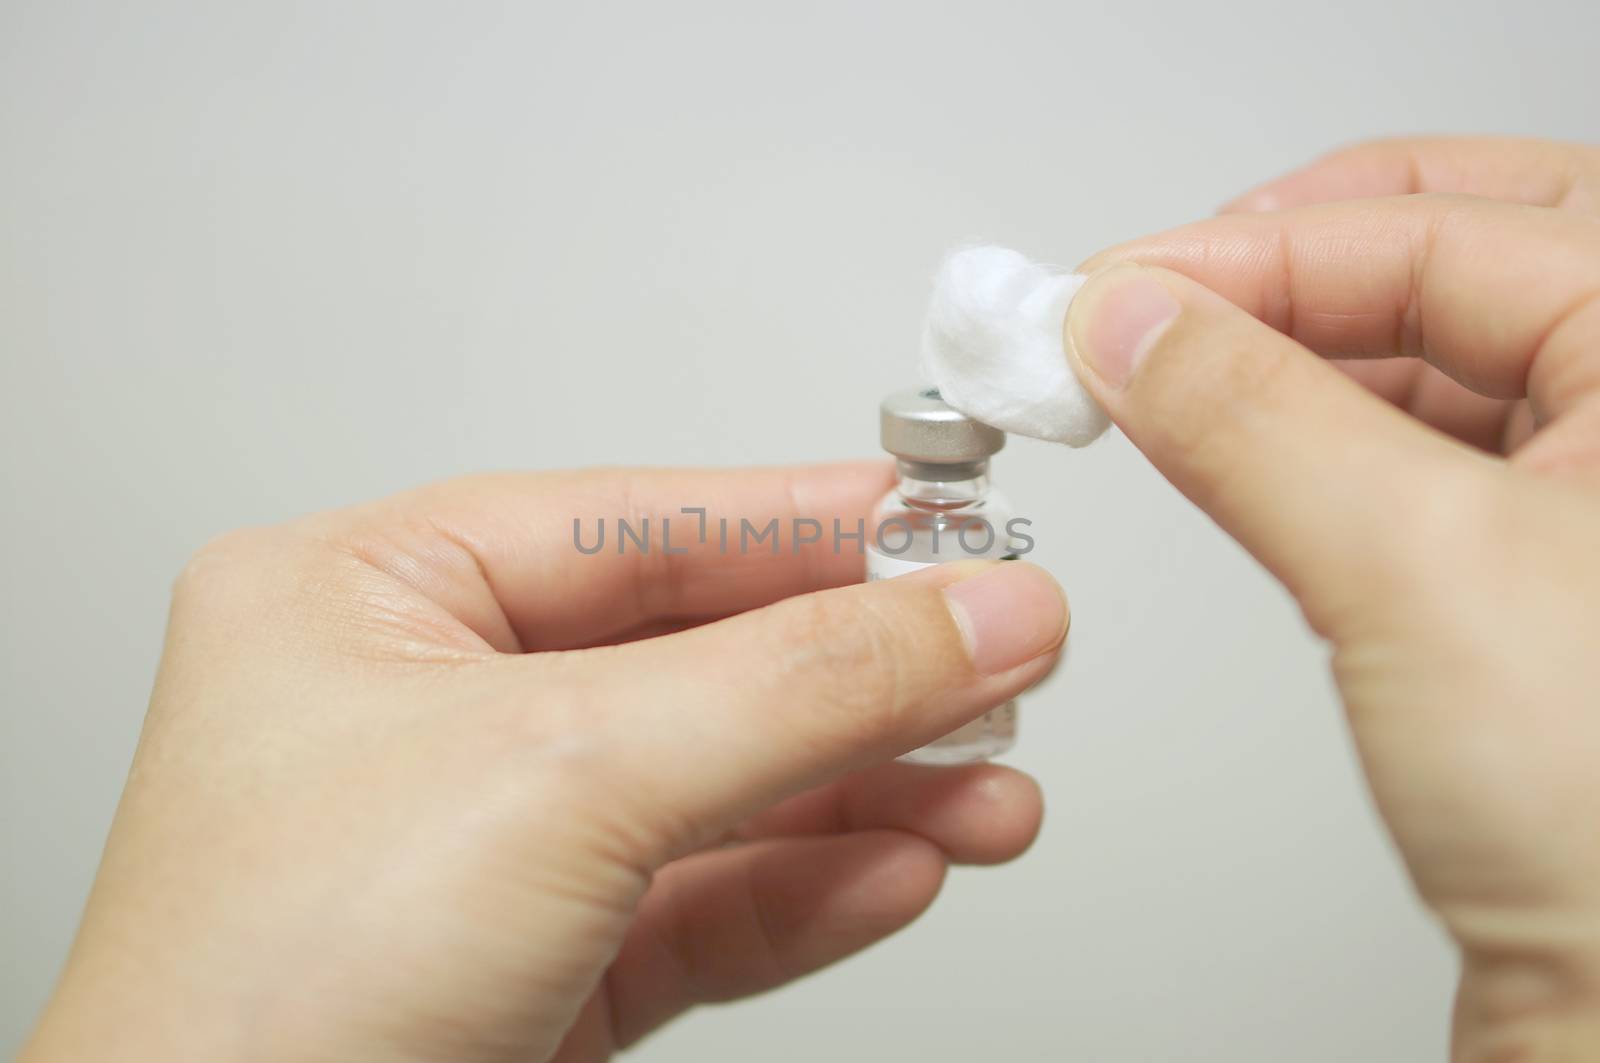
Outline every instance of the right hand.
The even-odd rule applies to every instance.
[[[1249,194],[1224,216],[1115,248],[1092,258],[1067,322],[1068,345],[1085,382],[1150,461],[1289,587],[1313,628],[1333,642],[1333,668],[1371,788],[1422,897],[1461,947],[1463,962],[1454,1033],[1456,1060],[1600,1058],[1600,150],[1524,140],[1379,142],[1338,153]]]

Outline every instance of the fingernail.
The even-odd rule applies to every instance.
[[[1182,307],[1164,285],[1136,266],[1118,266],[1091,280],[1072,302],[1068,317],[1068,332],[1079,358],[1107,384],[1119,389],[1126,385],[1157,340],[1178,316]]]
[[[1057,647],[1065,636],[1068,622],[1067,602],[1057,582],[1044,570],[1028,563],[1011,561],[993,564],[942,589],[950,610],[962,632],[976,673],[987,676],[998,674],[1019,666]]]

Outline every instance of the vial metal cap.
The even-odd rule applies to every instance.
[[[905,461],[932,464],[953,464],[980,461],[1004,448],[1006,437],[1002,430],[967,417],[944,402],[937,390],[930,388],[893,393],[880,404],[880,435],[883,449]]]

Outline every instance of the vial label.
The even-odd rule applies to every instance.
[[[891,578],[928,567],[939,562],[914,561],[887,554],[869,546],[866,550],[866,577],[868,581]]]
[[[955,731],[925,746],[902,755],[899,759],[904,762],[928,765],[956,765],[980,761],[1004,752],[1014,744],[1017,731],[1017,712],[1015,702],[1007,702]],[[957,559],[952,557],[939,561],[911,560],[891,555],[868,545],[866,549],[866,579],[870,581],[891,578]],[[1002,545],[1003,553],[990,554],[1006,561],[1017,556]]]

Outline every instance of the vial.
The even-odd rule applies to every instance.
[[[1017,556],[1008,505],[989,485],[989,459],[1005,445],[1005,432],[969,418],[944,403],[937,389],[903,391],[884,398],[880,408],[881,446],[897,459],[897,485],[880,502],[873,513],[866,553],[867,580],[888,578],[936,564],[975,559],[1011,559]],[[949,765],[980,761],[1012,747],[1018,726],[1015,702],[1008,702],[954,732],[900,758],[913,763]]]

